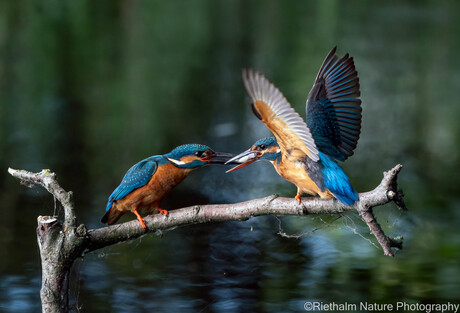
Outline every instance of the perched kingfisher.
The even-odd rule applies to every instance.
[[[108,199],[106,210],[106,214],[102,217],[101,222],[106,223],[110,225],[116,222],[125,212],[130,211],[134,213],[143,228],[146,228],[144,220],[139,213],[154,213],[158,212],[168,216],[168,211],[160,208],[160,203],[165,195],[189,175],[191,171],[209,164],[223,164],[231,158],[231,154],[215,152],[209,147],[205,145],[195,144],[186,144],[177,147],[167,154],[152,156],[141,161],[136,164],[129,169],[123,178],[121,183],[113,192]]]
[[[226,172],[241,168],[259,160],[266,160],[272,163],[279,175],[297,186],[297,194],[295,198],[301,204],[301,194],[318,195],[322,198],[335,198],[347,205],[353,205],[359,198],[357,193],[350,183],[349,179],[337,162],[345,160],[352,155],[360,135],[361,123],[361,105],[358,75],[352,58],[347,54],[339,59],[335,54],[335,46],[326,57],[318,73],[314,84],[309,93],[306,105],[306,123],[294,110],[280,91],[262,75],[252,70],[243,70],[243,82],[252,101],[251,107],[254,113],[274,135],[274,137],[260,139],[248,150],[232,158],[229,162],[242,163]]]

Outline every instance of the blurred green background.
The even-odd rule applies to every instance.
[[[238,153],[250,146],[256,139],[269,134],[250,110],[241,79],[241,68],[254,66],[276,84],[300,114],[305,115],[305,101],[323,58],[337,44],[339,55],[351,53],[359,73],[363,106],[363,127],[358,149],[343,166],[357,191],[368,191],[381,181],[382,172],[401,162],[404,166],[398,182],[405,193],[410,213],[402,213],[392,204],[376,209],[378,219],[389,236],[404,235],[404,249],[393,258],[385,257],[367,228],[357,215],[276,218],[271,216],[236,222],[191,226],[108,248],[80,259],[73,268],[71,303],[84,312],[302,312],[305,301],[394,303],[400,301],[427,303],[460,303],[460,234],[457,226],[460,221],[459,153],[460,149],[460,110],[458,94],[460,83],[460,2],[452,1],[210,1],[0,1],[0,201],[1,205],[0,234],[0,310],[11,312],[39,312],[40,264],[35,235],[37,215],[63,214],[50,195],[39,188],[27,189],[6,173],[8,167],[38,171],[47,167],[56,173],[64,189],[73,191],[79,221],[92,228],[103,226],[99,221],[104,212],[106,200],[131,165],[148,156],[166,153],[179,144],[195,142],[209,145],[216,150]],[[270,164],[259,163],[227,175],[224,167],[208,167],[192,174],[164,202],[163,208],[171,209],[198,203],[231,203],[274,194],[294,197],[296,188],[278,176]],[[277,236],[279,227],[291,234],[318,230],[297,240]]]

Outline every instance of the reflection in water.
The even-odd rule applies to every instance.
[[[31,277],[27,275],[10,276],[6,275],[1,277],[0,282],[0,290],[2,290],[0,297],[1,304],[0,309],[6,312],[25,312],[40,311],[40,300],[38,291],[40,287],[41,281],[39,277]]]
[[[306,300],[345,302],[374,301],[383,303],[401,300],[430,303],[460,302],[460,235],[455,225],[460,221],[458,173],[460,169],[458,85],[460,65],[456,52],[460,46],[458,34],[460,8],[458,2],[365,2],[343,3],[335,0],[318,2],[236,1],[131,2],[89,3],[83,2],[39,3],[7,2],[0,4],[0,46],[3,52],[0,56],[0,162],[3,166],[37,170],[52,168],[65,188],[74,192],[79,219],[89,227],[98,227],[109,194],[132,163],[151,155],[167,152],[181,143],[196,142],[207,144],[219,151],[239,152],[269,132],[251,113],[241,80],[241,67],[254,67],[273,79],[298,112],[304,112],[305,100],[324,55],[336,44],[340,52],[353,54],[360,78],[363,104],[363,128],[356,154],[343,165],[357,191],[371,190],[381,179],[381,172],[402,161],[404,167],[399,182],[405,193],[410,212],[404,214],[391,205],[377,210],[378,219],[389,235],[404,235],[404,249],[394,258],[385,258],[356,213],[340,217],[280,217],[283,230],[290,235],[322,228],[298,240],[278,236],[279,222],[275,217],[254,218],[249,221],[189,226],[166,232],[162,237],[150,236],[87,255],[73,267],[72,303],[90,312],[176,311],[207,312],[284,312],[301,311]],[[0,177],[2,216],[0,220],[0,243],[5,251],[0,260],[0,312],[35,312],[39,310],[40,265],[35,238],[36,216],[61,212],[47,193],[38,189],[26,190],[3,171]],[[164,200],[164,207],[172,209],[197,203],[229,203],[275,194],[295,196],[295,187],[281,179],[269,164],[259,163],[235,173],[225,174],[225,167],[209,167],[191,175]]]

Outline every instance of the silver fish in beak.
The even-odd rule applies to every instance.
[[[259,154],[255,151],[249,149],[249,150],[245,151],[242,153],[232,158],[225,163],[226,164],[231,164],[240,163],[240,164],[226,171],[226,173],[234,171],[244,167],[258,160],[259,160]]]

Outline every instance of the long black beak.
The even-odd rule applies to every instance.
[[[231,168],[230,170],[226,171],[226,173],[234,171],[244,167],[260,159],[257,153],[258,152],[249,149],[234,157],[230,159],[225,163],[228,164],[240,164],[235,167]]]
[[[233,156],[234,155],[227,153],[217,152],[214,154],[201,159],[208,162],[208,164],[227,164],[227,163]]]

